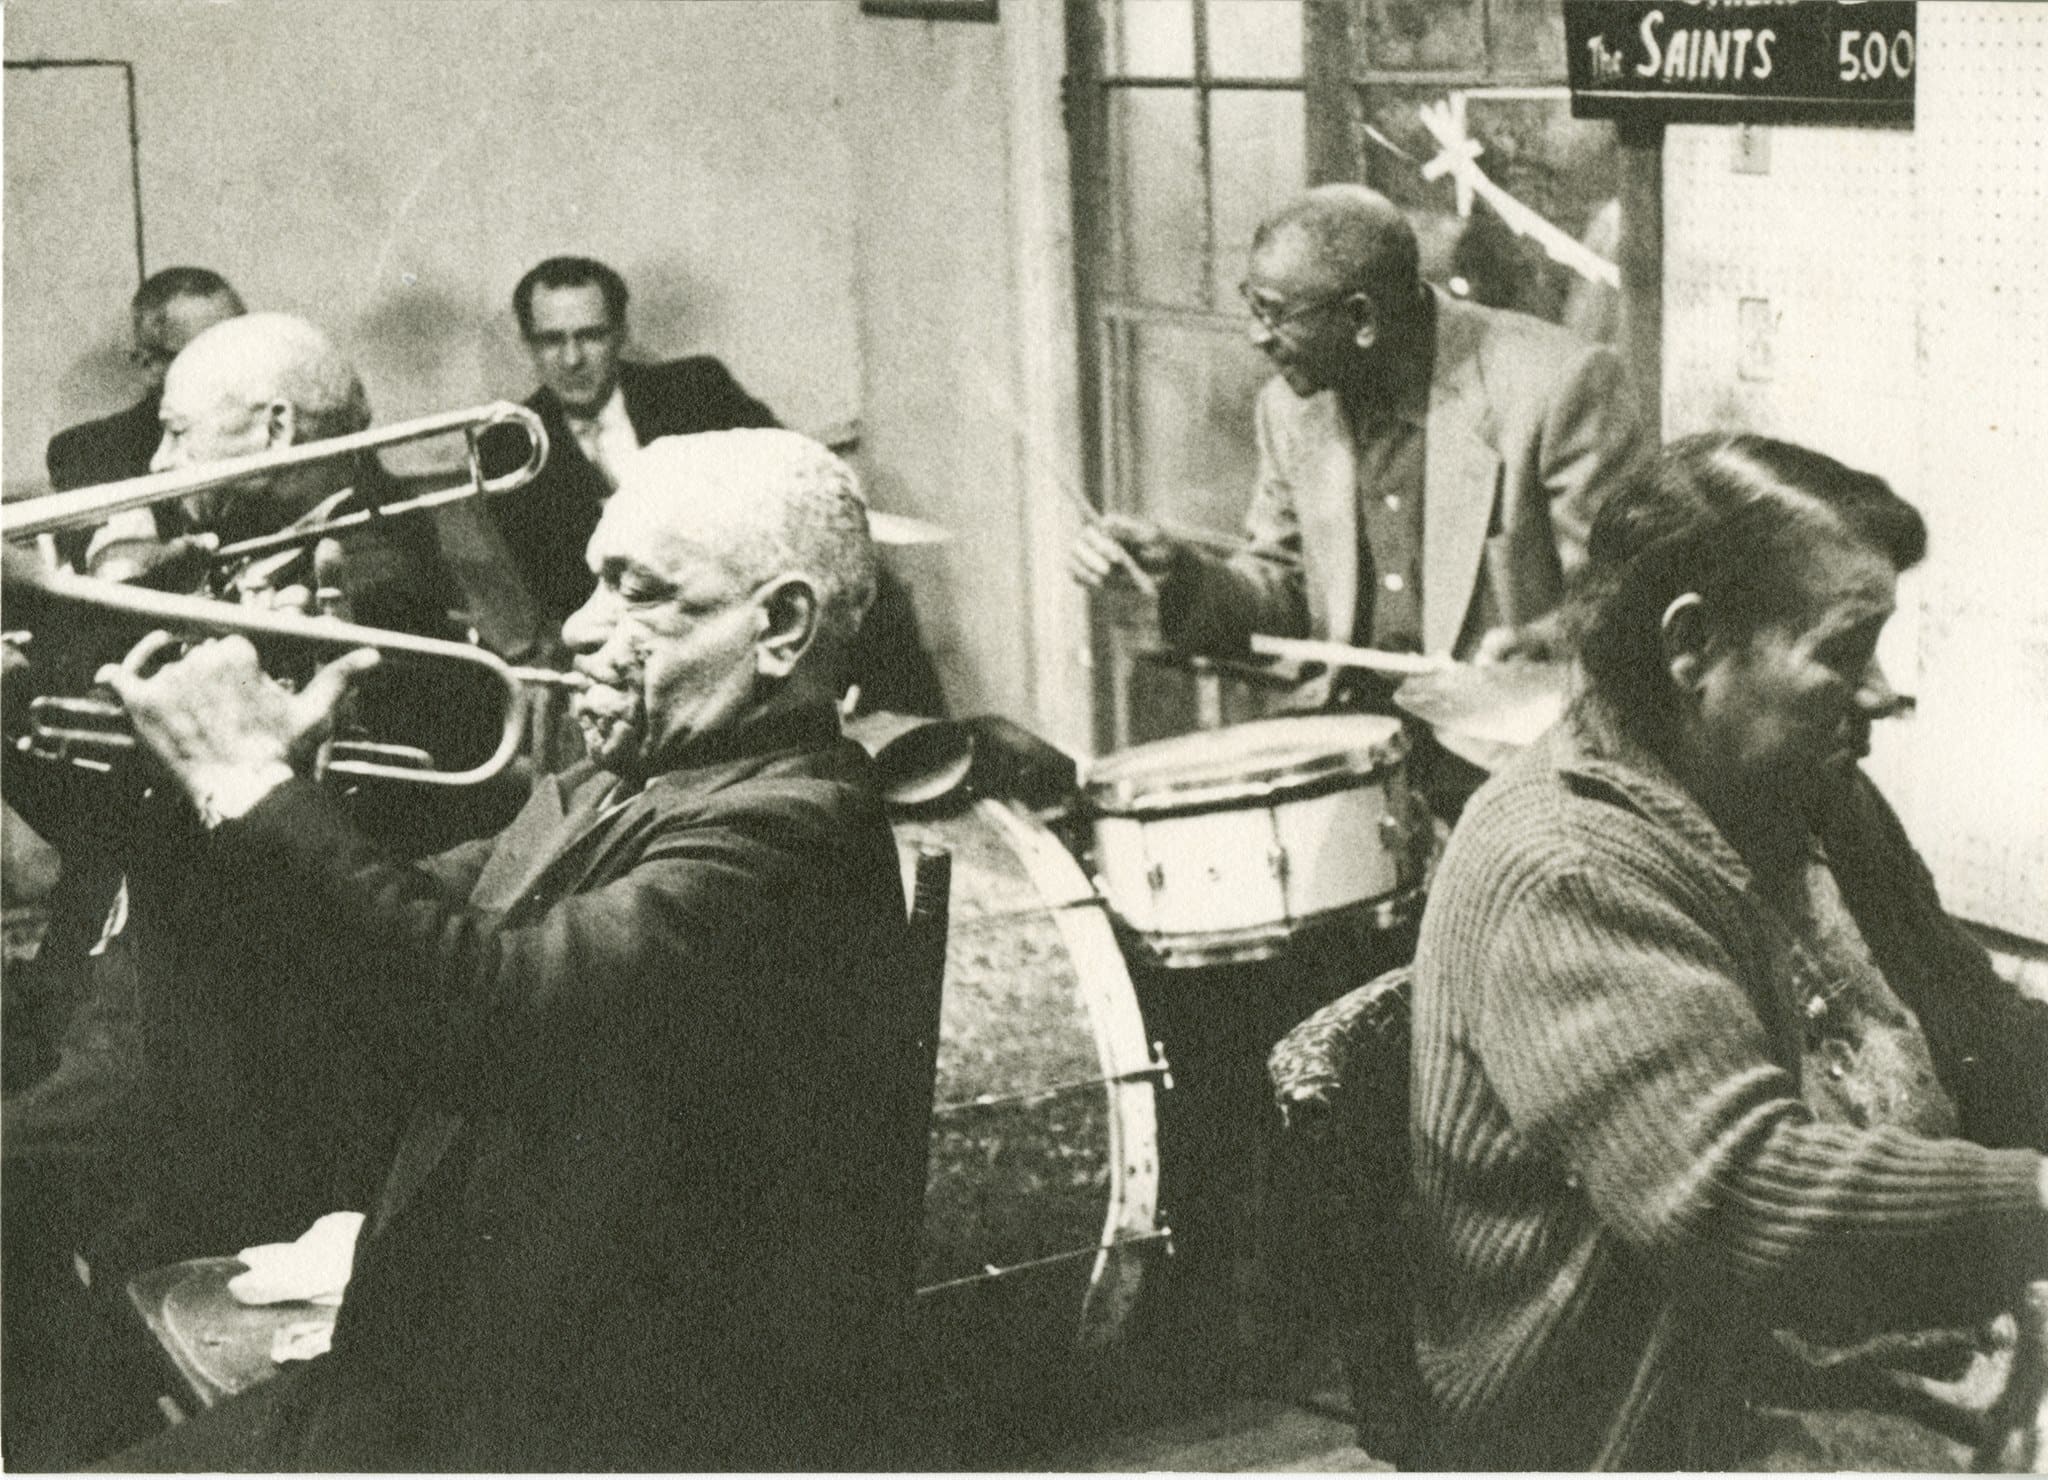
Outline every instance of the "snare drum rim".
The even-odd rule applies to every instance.
[[[1298,942],[1304,934],[1355,920],[1371,931],[1385,933],[1415,922],[1427,897],[1425,885],[1406,882],[1385,894],[1273,922],[1213,932],[1178,932],[1136,929],[1118,920],[1120,934],[1148,963],[1171,970],[1208,967],[1277,959]]]
[[[1389,734],[1361,746],[1338,747],[1220,779],[1189,783],[1158,775],[1138,777],[1098,776],[1091,779],[1083,792],[1087,805],[1098,816],[1143,818],[1183,815],[1262,803],[1273,798],[1318,795],[1352,785],[1367,786],[1404,769],[1411,745],[1405,730],[1397,725]]]

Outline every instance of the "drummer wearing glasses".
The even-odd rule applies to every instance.
[[[1640,427],[1616,357],[1544,322],[1448,297],[1421,281],[1415,232],[1390,201],[1359,185],[1329,185],[1306,193],[1268,219],[1255,234],[1243,293],[1252,316],[1251,339],[1279,372],[1257,398],[1258,478],[1236,554],[1218,555],[1133,517],[1108,515],[1083,530],[1070,556],[1074,577],[1093,589],[1134,564],[1157,586],[1161,627],[1168,641],[1187,651],[1234,657],[1254,632],[1466,659],[1549,655],[1549,624],[1596,507],[1639,449]],[[1385,687],[1337,697],[1384,708]],[[1327,678],[1303,693],[1312,705],[1332,697]]]

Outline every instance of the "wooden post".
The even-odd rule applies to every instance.
[[[1664,125],[1632,121],[1616,123],[1620,155],[1621,233],[1619,259],[1622,288],[1622,352],[1647,425],[1661,441],[1662,415],[1661,388],[1664,228],[1662,173]]]
[[[1363,161],[1357,157],[1353,134],[1352,60],[1350,34],[1351,0],[1305,0],[1303,19],[1305,110],[1305,172],[1308,185],[1363,180]]]

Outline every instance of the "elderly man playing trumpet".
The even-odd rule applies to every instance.
[[[904,904],[895,851],[863,751],[840,737],[834,702],[874,575],[863,506],[846,465],[798,433],[750,429],[660,440],[630,458],[587,550],[597,589],[563,629],[587,685],[575,702],[590,759],[541,785],[511,828],[414,867],[397,863],[354,828],[304,770],[341,694],[375,655],[351,654],[296,694],[271,683],[242,639],[210,642],[167,664],[154,638],[105,675],[201,828],[168,858],[212,904],[201,948],[249,1018],[297,1022],[302,1051],[349,1058],[403,1090],[412,1117],[363,1235],[330,1355],[178,1429],[115,1467],[548,1470],[841,1468],[857,1456],[863,1396],[882,1386],[872,1343],[917,1220],[888,1206],[892,1161],[922,1142],[923,1126],[892,1121]]]
[[[1423,922],[1415,979],[1411,1124],[1418,1196],[1420,1373],[1430,1398],[1418,1457],[1434,1468],[1485,1470],[1843,1468],[1789,1425],[1821,1385],[1812,1368],[1863,1373],[1862,1403],[1911,1379],[1889,1369],[1938,1348],[1917,1330],[1984,1321],[2048,1268],[2048,1005],[2020,997],[1948,916],[1897,819],[1860,770],[1874,723],[1900,707],[1875,659],[1900,574],[1923,554],[1925,525],[1882,481],[1809,450],[1755,436],[1710,435],[1675,443],[1599,512],[1576,605],[1580,690],[1564,723],[1476,794],[1450,841]],[[1929,1437],[1900,1468],[1946,1467]]]

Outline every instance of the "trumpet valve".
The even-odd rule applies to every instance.
[[[589,688],[592,680],[577,670],[558,670],[536,667],[514,666],[510,670],[512,676],[519,684],[577,692]]]

